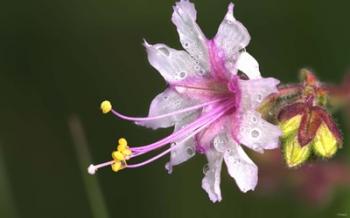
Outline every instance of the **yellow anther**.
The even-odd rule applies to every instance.
[[[121,152],[125,155],[123,156],[126,156],[127,157],[131,155],[132,153],[133,152],[129,149],[126,149]]]
[[[111,166],[113,171],[116,172],[117,172],[122,169],[123,169],[123,164],[119,161],[115,161]]]
[[[119,144],[117,148],[118,151],[122,152],[126,150],[127,148],[128,150],[128,146],[121,144]]]
[[[101,109],[104,114],[108,113],[112,110],[112,106],[110,102],[110,101],[105,100],[105,101],[102,102],[100,106]]]
[[[126,139],[124,138],[120,138],[118,141],[119,145],[127,146],[128,144]]]
[[[112,158],[116,161],[120,161],[125,160],[125,158],[123,154],[119,151],[115,151],[113,152],[112,153]]]

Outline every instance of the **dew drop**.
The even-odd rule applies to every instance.
[[[199,73],[202,75],[206,74],[206,71],[204,69],[200,69]]]
[[[225,140],[220,137],[216,137],[214,140],[213,144],[215,149],[220,152],[223,152],[225,149]]]
[[[202,170],[204,175],[205,175],[209,172],[210,168],[208,164],[206,164],[204,165]]]
[[[169,51],[166,47],[161,47],[157,49],[164,54],[164,55],[169,56],[170,52]]]
[[[242,133],[246,132],[246,128],[245,127],[241,127],[240,130],[241,134]]]
[[[226,20],[227,24],[231,24],[230,25],[234,23],[230,20]]]
[[[201,52],[197,51],[197,54],[193,55],[192,56],[195,61],[199,64],[199,61],[198,61],[202,55]]]
[[[258,130],[255,129],[251,131],[251,135],[254,139],[255,138],[259,137],[260,133]]]
[[[228,148],[226,151],[229,155],[234,156],[235,154],[234,150],[232,148]]]
[[[259,94],[257,95],[257,99],[260,103],[263,99],[263,98],[261,94]]]
[[[182,71],[182,72],[179,73],[180,78],[182,79],[186,77],[187,73]]]
[[[257,119],[254,115],[253,117],[252,115],[251,120],[253,123],[257,123]]]
[[[194,149],[192,147],[188,147],[186,150],[186,152],[189,156],[193,156],[195,153]]]

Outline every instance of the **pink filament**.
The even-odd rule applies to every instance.
[[[193,106],[183,109],[178,110],[170,113],[163,114],[158,116],[148,117],[132,117],[124,115],[112,109],[112,113],[116,116],[122,119],[130,121],[148,121],[160,119],[175,115],[191,111],[199,109],[209,105],[214,104],[227,99],[228,97],[224,98],[222,98],[211,101],[201,104]]]
[[[181,140],[179,144],[187,140],[206,128],[222,116],[234,106],[235,102],[230,101],[226,101],[215,108],[208,113],[198,119],[190,124],[168,136],[162,139],[157,142],[147,145],[139,147],[129,148],[135,153],[129,158],[133,158],[147,153],[158,148],[175,141],[183,137],[190,132],[192,133]],[[134,164],[126,165],[127,168],[135,168],[143,166],[152,162],[162,157],[172,151],[177,146],[173,146],[159,154],[147,160],[140,163]],[[116,161],[113,160],[93,166],[96,169],[94,170],[111,165]],[[222,101],[227,98],[219,99],[209,102],[205,104],[201,104],[201,107],[205,107],[202,105],[207,105],[214,104],[218,102]],[[178,111],[177,113],[181,113],[185,110],[191,111],[189,108]],[[193,111],[195,107],[200,108],[200,105],[191,107]],[[129,118],[134,119],[123,115],[121,116],[130,120]],[[120,114],[118,113],[115,115],[119,116]],[[171,113],[172,115],[175,113]]]
[[[212,117],[218,114],[231,108],[234,104],[235,103],[229,102],[227,103],[229,104],[224,104],[224,106],[218,107],[207,114],[201,117],[195,121],[174,133],[154,143],[147,145],[138,147],[134,147],[130,149],[136,153],[138,152],[145,153],[147,152],[163,146],[164,145],[172,142],[181,137],[182,137],[190,131],[199,127],[205,124],[208,120],[212,120]]]
[[[207,122],[203,125],[202,123],[201,127],[198,128],[194,130],[191,134],[180,141],[179,144],[180,144],[185,141],[192,137],[210,125],[218,119],[223,115],[231,108],[229,107],[224,108],[226,109],[221,109],[223,110],[219,113],[216,113],[216,116],[211,116],[211,119],[207,120]],[[136,168],[141,167],[150,163],[162,157],[170,152],[174,149],[176,148],[176,146],[172,146],[174,147],[171,147],[159,154],[143,162],[135,164],[129,164],[125,167],[130,168]],[[145,151],[145,153],[147,152],[149,151]]]

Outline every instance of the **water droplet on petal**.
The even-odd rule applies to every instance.
[[[186,41],[183,42],[183,47],[186,48],[188,48],[190,45],[190,43]]]
[[[258,94],[257,97],[257,101],[260,102],[264,99],[263,98],[261,94]]]
[[[225,151],[229,154],[229,155],[234,156],[235,154],[234,150],[230,148]]]
[[[184,79],[186,77],[187,73],[182,71],[182,72],[179,73],[179,77],[182,79]]]
[[[199,73],[202,75],[206,74],[206,71],[204,69],[200,69]]]
[[[232,21],[227,19],[226,21],[228,25],[229,24],[230,25],[234,23]]]
[[[258,130],[254,129],[251,131],[251,136],[254,138],[258,138],[260,134],[260,132]]]
[[[169,56],[170,52],[169,51],[166,47],[161,47],[157,49],[162,53],[167,56]]]
[[[254,115],[253,117],[252,115],[251,120],[253,123],[257,123],[257,119]]]
[[[241,127],[240,130],[241,134],[242,133],[246,132],[246,128],[245,127]]]
[[[195,153],[194,149],[192,147],[188,147],[186,150],[186,152],[189,156],[193,156]]]
[[[205,175],[209,172],[210,168],[208,164],[206,164],[204,165],[202,170],[204,175]]]

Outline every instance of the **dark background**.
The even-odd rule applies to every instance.
[[[0,218],[23,217],[52,217],[92,217],[175,217],[329,217],[350,216],[350,189],[339,188],[330,201],[321,205],[306,203],[292,194],[296,190],[287,189],[267,195],[260,195],[261,188],[257,187],[256,193],[241,193],[224,169],[222,177],[223,202],[213,205],[200,186],[205,158],[199,155],[175,169],[173,175],[168,175],[164,169],[166,158],[141,169],[123,171],[116,175],[108,169],[100,171],[95,177],[87,175],[86,168],[90,162],[97,163],[109,159],[117,138],[124,136],[135,145],[151,142],[172,130],[154,131],[142,128],[100,113],[99,104],[103,99],[110,99],[118,110],[131,115],[146,115],[151,99],[165,88],[165,83],[159,74],[148,64],[142,42],[143,37],[152,43],[163,42],[175,48],[180,48],[176,31],[170,20],[174,1],[155,0],[133,1],[90,1],[21,1],[15,0],[0,3],[0,94],[1,98],[0,119]],[[296,82],[299,68],[307,66],[315,70],[322,80],[335,83],[340,82],[343,75],[350,68],[350,35],[349,20],[350,0],[329,1],[311,0],[304,1],[278,0],[236,0],[235,15],[248,29],[253,38],[247,50],[258,59],[264,76],[273,76],[284,82]],[[198,0],[196,4],[199,24],[208,37],[212,37],[225,14],[228,1]],[[336,158],[350,154],[345,140],[345,149],[339,151]]]

